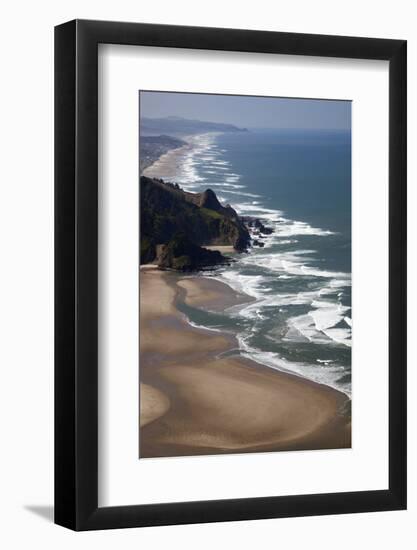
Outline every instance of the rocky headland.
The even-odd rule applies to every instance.
[[[156,263],[160,268],[187,271],[210,267],[230,261],[218,251],[204,248],[206,246],[231,246],[238,252],[246,251],[251,243],[251,237],[248,229],[243,221],[232,207],[221,205],[215,193],[210,189],[200,193],[186,192],[177,185],[158,179],[141,176],[140,181],[141,223],[140,256],[141,264]]]

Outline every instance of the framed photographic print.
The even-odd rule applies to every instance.
[[[55,443],[55,522],[75,530],[83,530],[392,510],[406,508],[406,41],[77,20],[55,27],[56,282]]]

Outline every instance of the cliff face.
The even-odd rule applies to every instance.
[[[237,250],[241,251],[246,250],[250,243],[250,235],[243,222],[232,208],[228,206],[224,207],[219,202],[214,192],[210,190],[196,194],[185,192],[176,185],[166,183],[161,180],[153,179],[142,176],[140,180],[141,220],[141,263],[148,263],[155,260],[157,245],[166,245],[165,251],[158,260],[162,267],[174,267],[172,258],[177,258],[181,247],[185,248],[190,252],[181,256],[188,256],[191,260],[184,260],[185,264],[193,265],[196,270],[198,265],[212,265],[225,261],[221,254],[199,256],[197,249],[191,246],[231,245]],[[176,238],[177,247],[167,246]]]
[[[210,250],[195,244],[183,233],[177,233],[169,242],[167,245],[162,245],[159,247],[158,262],[159,267],[164,269],[168,268],[183,271],[189,271],[198,270],[228,262],[220,252]]]

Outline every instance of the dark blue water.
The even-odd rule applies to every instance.
[[[256,300],[246,306],[235,307],[220,315],[187,308],[186,313],[192,322],[219,330],[231,330],[237,335],[242,352],[257,361],[275,368],[291,371],[350,393],[351,381],[351,153],[350,132],[300,131],[260,131],[243,133],[207,134],[193,138],[193,148],[187,152],[170,178],[188,190],[197,192],[211,187],[224,203],[229,203],[242,215],[256,216],[275,231],[272,235],[262,239],[265,247],[253,249],[250,254],[236,255],[237,262],[216,272],[214,276],[236,289],[252,296]]]
[[[350,132],[302,131],[259,131],[242,134],[224,134],[217,137],[218,146],[227,150],[227,156],[231,163],[241,174],[240,183],[268,200],[269,205],[285,212],[287,217],[304,221],[311,225],[325,228],[338,233],[337,243],[332,239],[322,239],[320,245],[322,249],[321,258],[325,257],[329,268],[351,271],[351,256],[342,245],[350,247],[351,237],[351,155]]]

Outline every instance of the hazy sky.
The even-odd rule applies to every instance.
[[[142,117],[159,118],[169,116],[176,116],[207,121],[230,123],[241,127],[260,128],[351,129],[351,102],[344,101],[253,97],[163,92],[140,92],[140,111]]]

